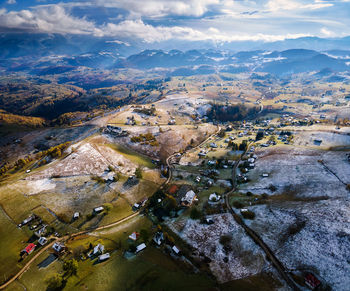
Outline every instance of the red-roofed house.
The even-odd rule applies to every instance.
[[[31,243],[23,250],[28,254],[28,255],[33,252],[36,246],[35,244]]]
[[[309,273],[308,272],[305,276],[305,281],[306,285],[307,285],[313,290],[317,288],[317,287],[321,285],[321,283],[313,274]]]
[[[178,189],[179,188],[175,185],[172,185],[169,189],[169,191],[168,189],[169,194],[173,195],[177,193]]]

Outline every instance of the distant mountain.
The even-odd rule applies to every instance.
[[[224,43],[218,48],[207,42],[187,42],[187,50],[177,50],[178,41],[169,50],[159,49],[165,46],[165,42],[154,44],[147,44],[146,47],[151,47],[140,52],[140,47],[145,47],[145,43],[127,43],[109,38],[102,38],[87,36],[48,34],[35,34],[13,33],[11,34],[0,34],[0,70],[7,72],[23,72],[33,75],[41,76],[50,75],[61,75],[60,80],[67,80],[71,78],[70,74],[79,74],[80,68],[88,68],[102,70],[115,70],[132,68],[142,70],[148,70],[162,67],[169,76],[180,75],[185,76],[203,74],[211,74],[217,72],[228,73],[255,72],[265,72],[280,76],[297,73],[320,71],[327,68],[335,72],[350,71],[350,37],[338,39],[303,38],[271,43],[248,42],[240,43]],[[248,50],[237,51],[238,48],[244,47],[250,45]],[[311,44],[322,49],[310,49]],[[279,47],[287,48],[280,51]]]

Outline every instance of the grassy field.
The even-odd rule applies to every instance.
[[[119,144],[108,144],[106,145],[121,154],[128,159],[133,162],[141,166],[143,166],[147,167],[151,169],[155,168],[155,165],[152,163],[151,159],[134,151]]]
[[[13,222],[11,222],[4,212],[2,208],[0,208],[0,251],[1,249],[0,256],[0,275],[0,282],[4,281],[16,273],[20,269],[24,262],[19,263],[18,261],[20,257],[19,256],[20,251],[27,245],[26,242],[29,237],[28,233],[24,230],[19,229]]]

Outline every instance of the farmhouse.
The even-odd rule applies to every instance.
[[[136,232],[133,232],[130,236],[129,234],[129,239],[133,240],[134,241],[135,241],[139,238],[140,234]]]
[[[162,232],[157,232],[154,237],[153,240],[158,246],[160,246],[164,240],[164,236]]]
[[[100,244],[98,244],[98,245],[94,247],[93,251],[93,255],[95,255],[95,256],[103,253],[104,250],[104,246]]]
[[[173,252],[177,255],[181,254],[180,253],[180,250],[174,245],[172,248]]]
[[[35,235],[40,238],[40,237],[46,233],[46,225],[43,225],[39,230],[35,232]]]
[[[101,262],[106,260],[110,258],[110,254],[108,253],[101,255],[98,257],[98,261]]]
[[[221,196],[215,193],[211,193],[213,194],[210,194],[209,198],[209,202],[214,202],[214,203],[219,201],[221,198]]]
[[[196,193],[191,190],[187,192],[184,197],[181,198],[181,204],[184,206],[188,206],[192,205],[192,204],[196,199],[197,201]]]
[[[321,285],[321,283],[313,274],[309,273],[308,272],[305,276],[305,284],[311,288],[313,290],[314,290]]]
[[[27,224],[33,220],[35,219],[35,215],[32,215],[30,216],[22,221],[23,222],[18,225],[20,227]]]
[[[168,189],[169,194],[174,195],[177,193],[178,189],[179,188],[175,185],[172,185],[169,189],[169,191]]]
[[[35,244],[31,243],[22,251],[23,254],[23,252],[29,255],[30,254],[35,250],[36,246]]]
[[[38,241],[38,243],[42,246],[47,243],[47,239],[44,237],[40,237]]]
[[[73,219],[78,219],[80,215],[79,212],[75,212],[73,216]]]
[[[138,253],[146,248],[146,244],[144,243],[141,244],[136,247],[136,253]]]
[[[55,251],[58,253],[61,253],[64,249],[65,248],[64,244],[63,244],[59,242],[55,242],[52,247],[54,250]]]
[[[103,211],[104,209],[105,208],[101,206],[99,207],[94,208],[94,210],[93,210],[95,213],[99,213]]]

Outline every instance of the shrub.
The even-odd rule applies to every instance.
[[[251,220],[255,218],[255,213],[253,211],[249,210],[247,211],[242,212],[242,216],[246,219],[251,219]]]
[[[200,211],[196,208],[192,208],[192,209],[190,213],[190,218],[196,220],[200,219],[202,215]]]
[[[223,245],[224,246],[228,245],[232,240],[232,237],[229,235],[222,235],[220,238],[219,243]]]
[[[63,279],[61,275],[59,274],[55,274],[46,280],[48,287],[49,290],[60,290],[63,286]]]
[[[268,197],[269,197],[267,193],[264,193],[261,195],[262,199],[268,199]]]
[[[66,273],[67,277],[68,276],[76,275],[78,270],[78,262],[74,259],[70,259],[72,260],[65,261],[63,265],[63,269]]]
[[[234,207],[238,209],[243,207],[244,206],[241,202],[237,201],[234,201],[233,204]]]
[[[93,175],[92,177],[91,175],[91,179],[96,181],[96,182],[101,184],[106,182],[104,180],[104,179],[96,175]]]
[[[277,187],[272,184],[270,184],[268,188],[271,192],[275,192],[277,189]]]
[[[142,179],[142,170],[139,166],[135,171],[135,174],[136,178],[141,179]]]

